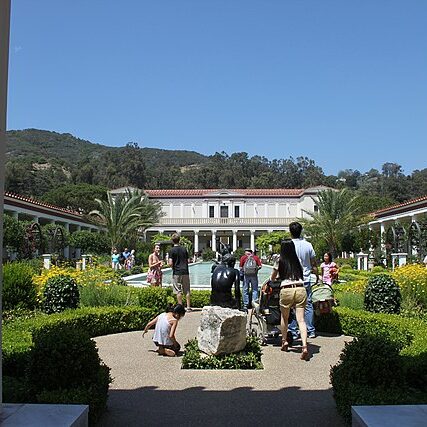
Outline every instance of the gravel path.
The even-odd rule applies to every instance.
[[[299,350],[282,353],[279,347],[271,345],[263,348],[263,371],[246,370],[234,371],[181,370],[181,357],[169,358],[156,355],[151,330],[144,339],[141,332],[132,332],[100,337],[96,339],[101,358],[112,370],[114,381],[110,388],[108,408],[99,425],[104,426],[153,426],[169,422],[179,426],[230,426],[266,423],[271,426],[293,425],[298,427],[311,426],[344,426],[337,413],[329,381],[330,366],[336,363],[347,337],[320,336],[310,341],[311,360],[307,362],[301,361]],[[195,337],[200,317],[200,310],[187,314],[178,326],[177,339],[182,345],[189,339]]]

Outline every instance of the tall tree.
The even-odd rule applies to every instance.
[[[127,244],[129,241],[134,239],[136,234],[143,231],[156,223],[161,215],[161,207],[159,203],[151,201],[143,192],[136,190],[132,191],[128,191],[113,198],[112,194],[107,192],[107,200],[96,199],[100,209],[91,211],[89,215],[99,219],[102,224],[106,227],[109,240],[112,248]]]
[[[312,218],[309,220],[304,220],[304,227],[314,242],[318,240],[319,244],[323,242],[332,254],[336,255],[341,248],[344,237],[355,227],[359,220],[358,213],[357,197],[347,189],[336,191],[331,189],[322,191],[318,194],[318,200],[314,202],[318,205],[318,212],[313,213],[305,212]]]

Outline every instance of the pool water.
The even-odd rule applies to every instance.
[[[190,282],[192,289],[210,289],[212,262],[204,262],[193,264],[189,266]],[[259,269],[258,278],[260,284],[270,277],[273,268],[264,264],[260,271]],[[127,281],[129,285],[138,286],[146,285],[146,274],[133,277]],[[167,285],[172,283],[172,269],[167,269],[163,274],[163,284]],[[238,268],[239,264],[236,264],[236,268]]]

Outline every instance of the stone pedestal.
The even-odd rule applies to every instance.
[[[205,306],[202,311],[200,323],[197,335],[198,344],[200,351],[210,355],[214,355],[229,354],[243,350],[246,344],[246,328],[247,318],[246,314],[237,310],[228,308],[224,308],[216,306]]]
[[[50,269],[51,265],[52,255],[50,254],[44,254],[42,255],[43,261],[43,267],[46,269]]]
[[[359,270],[363,270],[367,271],[368,269],[368,261],[369,255],[361,251],[361,252],[356,255],[357,259],[357,269]]]
[[[82,255],[82,268],[84,271],[89,263],[90,263],[92,255]]]
[[[392,267],[393,271],[396,267],[399,267],[407,264],[407,253],[392,253],[391,255]]]

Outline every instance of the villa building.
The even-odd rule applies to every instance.
[[[317,210],[316,201],[317,194],[328,187],[320,186],[306,189],[207,189],[144,190],[150,199],[161,203],[163,216],[157,224],[146,231],[147,239],[158,233],[170,234],[176,232],[190,239],[193,243],[194,252],[202,251],[208,247],[217,252],[219,242],[230,245],[234,251],[237,247],[250,247],[255,249],[255,240],[258,235],[279,230],[289,230],[289,224],[294,221],[309,217],[308,213],[312,213]],[[113,195],[125,192],[127,188],[121,188],[110,191]]]

